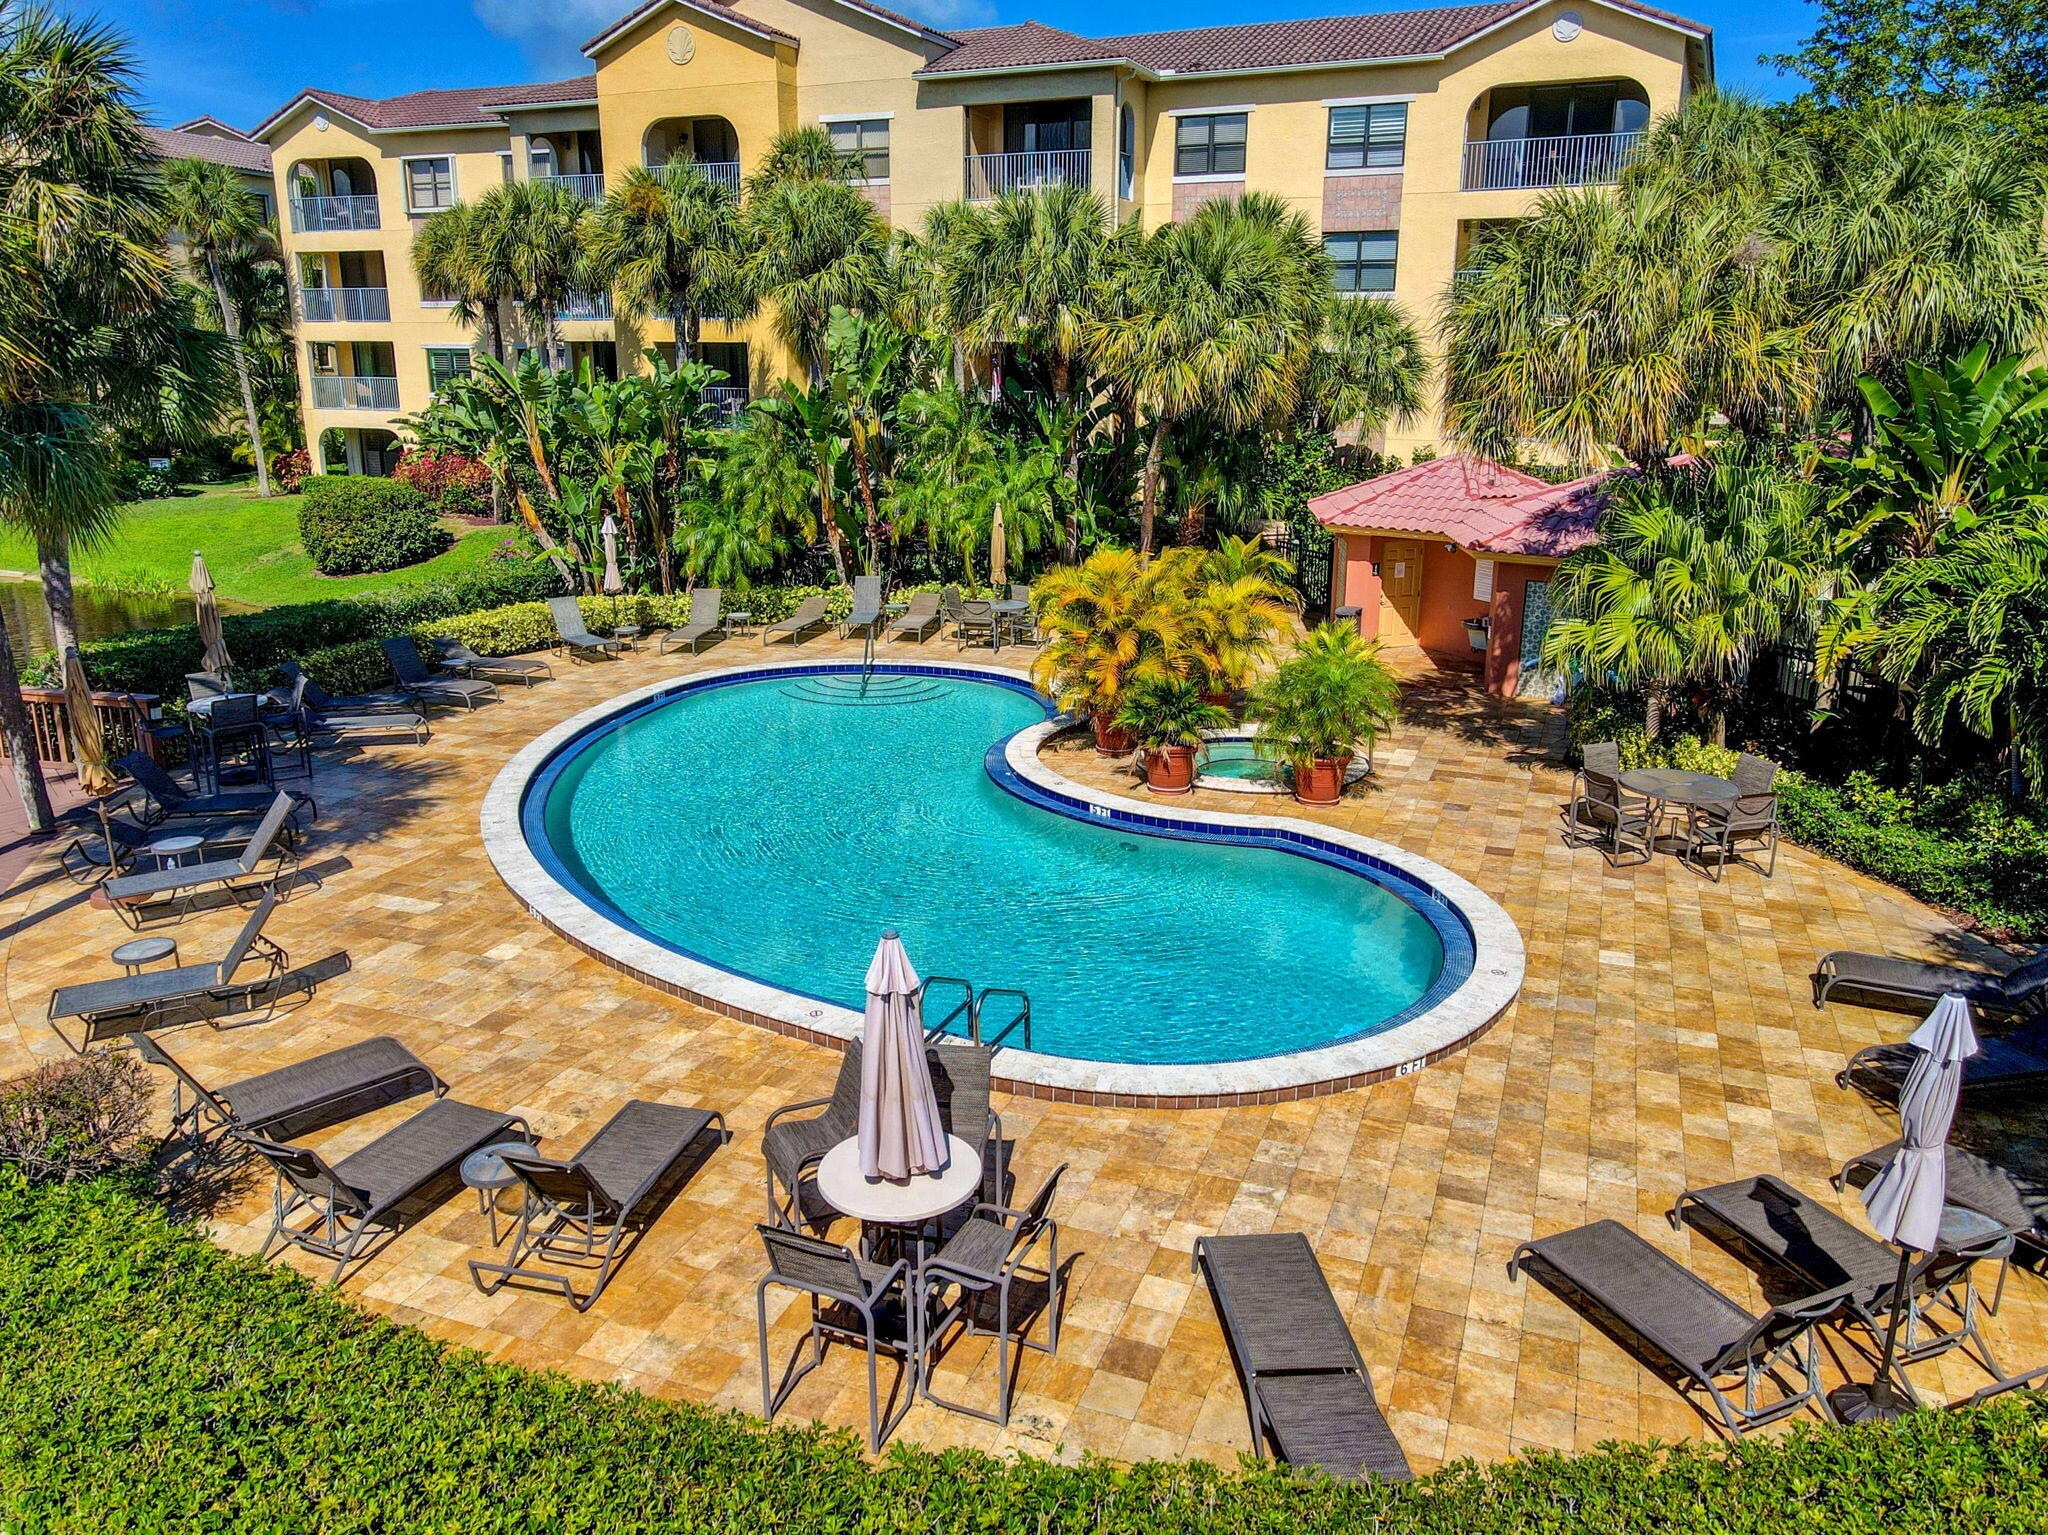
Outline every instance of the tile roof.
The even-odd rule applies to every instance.
[[[1601,489],[1613,471],[1603,471],[1559,486],[1475,456],[1452,454],[1315,497],[1307,504],[1320,522],[1329,527],[1380,530],[1448,539],[1482,553],[1559,558],[1593,542],[1595,522],[1607,499]]]
[[[268,174],[272,165],[270,149],[262,144],[239,138],[229,138],[177,129],[145,128],[144,133],[154,146],[159,157],[166,160],[194,158],[221,164],[249,173]]]
[[[961,47],[926,67],[924,74],[962,73],[1104,61],[1126,61],[1157,74],[1225,72],[1435,55],[1537,4],[1541,0],[1488,0],[1484,3],[1428,9],[1125,35],[1093,39],[1028,22],[1018,25],[961,30]],[[1706,27],[1629,0],[1603,0],[1611,5],[1705,35]]]
[[[522,85],[423,90],[385,99],[366,98],[318,88],[304,90],[253,131],[263,135],[300,101],[312,100],[374,130],[394,130],[446,126],[499,126],[504,119],[494,108],[518,104],[594,100],[597,94],[594,74],[571,79]]]

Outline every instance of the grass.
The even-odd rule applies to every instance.
[[[445,579],[479,567],[510,530],[450,525],[459,542],[445,553],[419,565],[395,571],[337,578],[318,575],[299,541],[297,523],[300,496],[257,497],[251,482],[201,487],[198,495],[131,504],[106,547],[73,555],[77,576],[100,585],[144,592],[185,593],[193,550],[202,551],[222,599],[258,607],[310,601]],[[32,544],[16,533],[0,534],[0,566],[32,572],[36,563]]]

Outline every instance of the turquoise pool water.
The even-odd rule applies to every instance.
[[[604,728],[557,760],[528,815],[529,840],[590,901],[666,945],[776,987],[859,1008],[863,975],[881,930],[896,927],[919,971],[1028,991],[1034,1012],[1033,1049],[1083,1059],[1152,1063],[1235,1060],[1320,1046],[1382,1027],[1418,1003],[1444,969],[1445,947],[1430,919],[1395,893],[1355,873],[1277,850],[1195,843],[1067,817],[1020,800],[991,780],[983,760],[992,744],[1045,718],[1037,701],[1009,687],[958,678],[884,672],[864,687],[856,675],[769,678],[695,690]]]
[[[1251,781],[1285,783],[1287,778],[1284,768],[1277,762],[1260,756],[1254,743],[1248,739],[1221,738],[1210,742],[1203,748],[1199,768],[1202,775]]]

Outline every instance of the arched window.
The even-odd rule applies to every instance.
[[[1119,126],[1119,197],[1130,200],[1135,195],[1135,170],[1136,128],[1134,108],[1126,102],[1121,108]]]
[[[528,173],[530,179],[552,178],[558,173],[557,159],[555,147],[551,141],[541,136],[529,140],[529,162]]]

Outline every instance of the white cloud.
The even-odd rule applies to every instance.
[[[580,53],[581,46],[631,10],[630,0],[471,0],[475,15],[490,32],[516,43],[537,73],[566,77],[588,70],[591,65]]]

